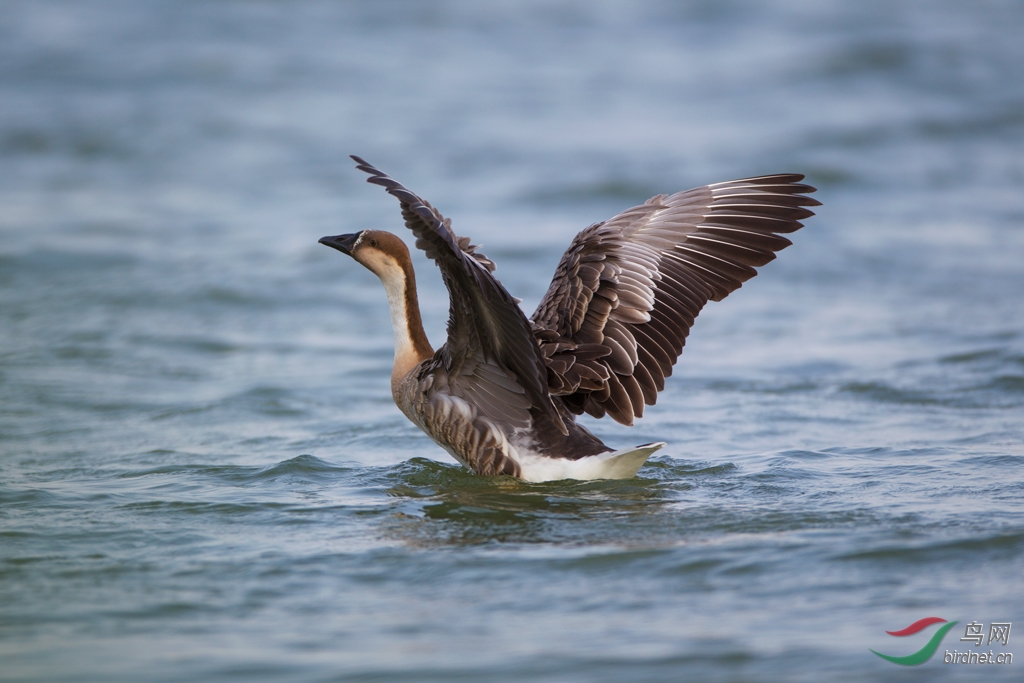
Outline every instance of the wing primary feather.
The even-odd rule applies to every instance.
[[[587,374],[596,366],[608,370],[608,379],[594,386],[594,379],[581,380],[577,369],[563,360],[556,366],[566,377],[573,376],[578,390],[562,397],[567,408],[600,417],[606,414],[626,425],[656,401],[696,318],[708,300],[722,300],[792,243],[781,235],[797,231],[820,202],[806,195],[815,191],[800,174],[775,174],[717,183],[669,195],[659,195],[604,222],[593,225],[577,235],[558,266],[552,284],[531,318],[541,348],[557,339],[595,344],[607,349],[607,356],[586,361]],[[573,354],[570,346],[558,353]]]

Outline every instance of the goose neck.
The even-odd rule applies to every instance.
[[[392,382],[403,377],[422,361],[432,356],[433,352],[423,328],[419,306],[414,272],[410,263],[404,267],[390,268],[379,274],[387,294],[395,342],[395,359]]]

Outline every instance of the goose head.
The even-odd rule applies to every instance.
[[[377,275],[386,283],[391,279],[405,277],[411,269],[411,260],[409,250],[400,238],[389,232],[377,230],[364,230],[356,233],[334,236],[325,236],[318,242],[348,255]]]

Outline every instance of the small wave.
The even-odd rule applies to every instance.
[[[422,486],[434,486],[467,485],[471,487],[483,484],[491,485],[502,478],[496,477],[492,478],[476,476],[460,465],[444,463],[424,457],[415,457],[397,464],[382,468],[379,474],[381,478],[390,482],[404,484],[415,487]]]
[[[969,537],[915,546],[907,545],[890,546],[842,554],[835,558],[840,560],[893,562],[911,564],[930,564],[944,561],[957,562],[981,562],[988,559],[1017,557],[1024,548],[1024,531],[1006,534],[997,534],[979,537]]]
[[[829,453],[816,451],[800,450],[790,450],[779,453],[779,457],[792,459],[798,461],[808,461],[827,460],[835,456]]]
[[[15,488],[5,487],[0,489],[0,505],[4,506],[33,507],[54,505],[60,498],[57,494],[44,490],[32,488]]]
[[[1003,375],[995,378],[980,388],[995,390],[1002,392],[1017,394],[1024,394],[1024,376],[1016,375]]]
[[[202,514],[214,514],[222,516],[243,515],[269,510],[290,509],[290,505],[282,503],[267,502],[251,503],[237,503],[194,501],[166,500],[149,500],[122,504],[118,507],[125,510],[170,512],[201,515]]]
[[[967,457],[960,461],[960,465],[968,465],[973,468],[984,467],[989,467],[995,470],[1002,469],[1006,471],[1019,472],[1024,464],[1024,455],[1012,455],[999,453],[995,454],[976,455]]]
[[[708,477],[718,477],[730,475],[738,471],[738,467],[732,463],[713,463],[705,461],[690,461],[677,459],[667,455],[661,455],[651,459],[642,467],[637,476],[641,478],[652,478],[661,480],[691,478],[695,476]]]
[[[835,50],[831,57],[817,67],[830,77],[847,77],[872,72],[898,72],[907,68],[911,63],[914,52],[910,44],[904,41],[882,41],[861,43]]]
[[[985,348],[961,353],[942,356],[936,361],[942,365],[949,365],[964,366],[976,372],[991,375],[1002,372],[1013,381],[1022,378],[1015,371],[1024,366],[1024,354],[1003,348]]]
[[[844,385],[840,388],[840,392],[855,394],[877,402],[916,405],[937,405],[943,402],[925,392],[901,389],[894,387],[882,382],[852,382]]]
[[[213,475],[221,475],[228,472],[234,472],[244,468],[232,466],[204,465],[191,464],[181,465],[163,465],[141,469],[122,472],[116,476],[121,479],[133,479],[154,476],[180,474]],[[148,454],[171,455],[174,451],[152,451]]]
[[[302,477],[306,479],[332,478],[339,473],[352,471],[349,467],[334,464],[308,454],[304,454],[274,464],[262,467],[230,465],[171,464],[119,473],[117,477],[123,479],[132,479],[164,475],[187,475],[195,477],[217,478],[229,483],[235,484],[294,477]],[[160,454],[171,454],[165,451]]]
[[[238,351],[242,349],[239,345],[210,336],[206,337],[190,336],[177,336],[135,335],[129,340],[134,344],[202,353],[220,355]]]
[[[190,303],[200,303],[225,304],[237,307],[256,307],[264,309],[280,305],[280,300],[255,292],[225,285],[208,285],[187,294]]]
[[[248,478],[252,480],[261,480],[276,479],[286,477],[293,477],[297,475],[308,477],[318,478],[324,475],[334,475],[350,471],[349,467],[337,465],[308,454],[303,454],[267,467],[262,468],[250,474]]]
[[[942,364],[969,364],[996,359],[1000,359],[1003,355],[1001,349],[985,349],[983,350],[973,351],[948,355],[939,358],[938,362]]]

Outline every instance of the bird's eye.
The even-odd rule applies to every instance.
[[[370,242],[370,246],[372,247],[376,247],[378,246],[377,241],[376,239],[371,239]]]

